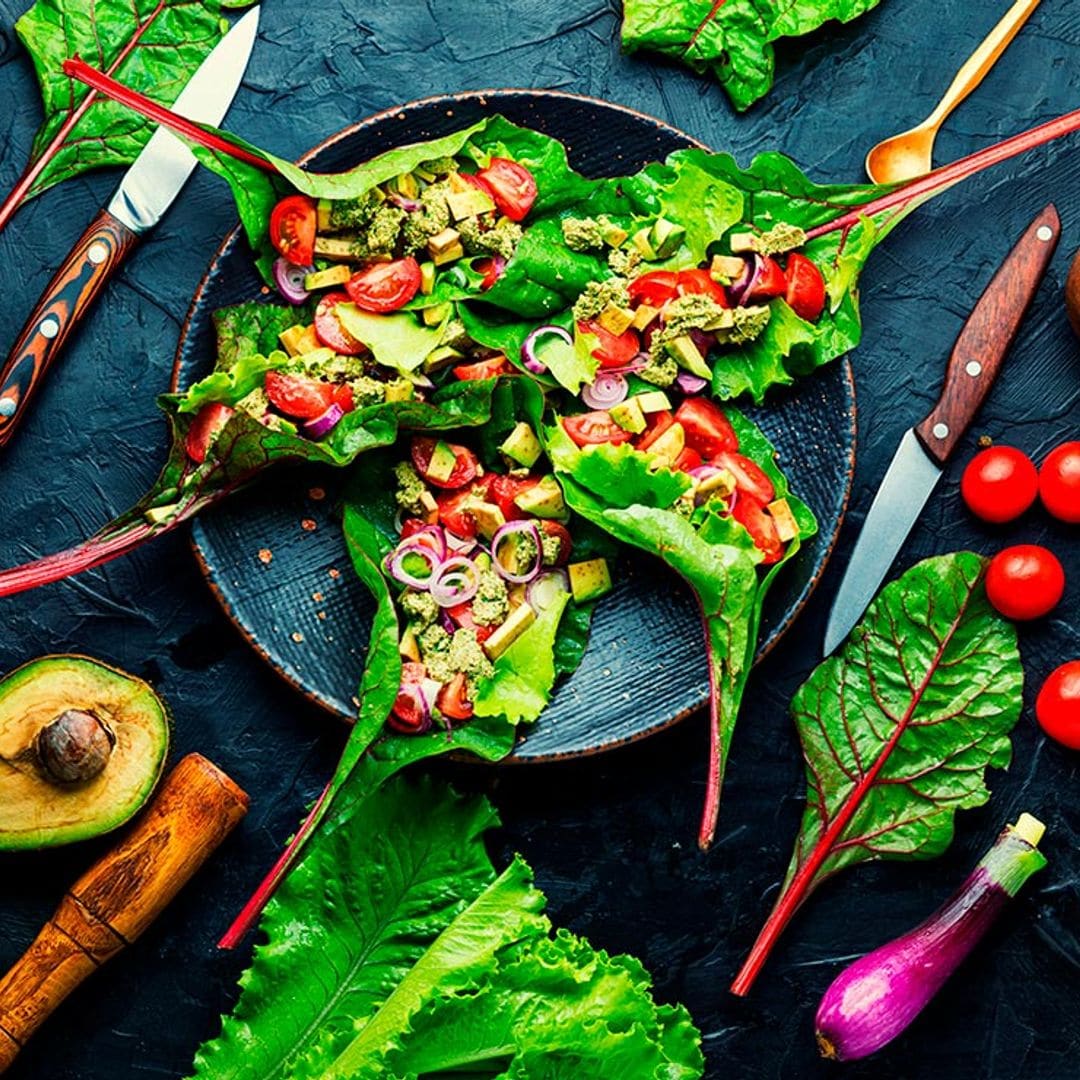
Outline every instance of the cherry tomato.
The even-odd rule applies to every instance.
[[[799,317],[814,323],[824,311],[826,295],[824,278],[815,263],[804,255],[794,252],[788,256],[785,274],[787,285],[785,299],[787,303]]]
[[[984,521],[999,523],[1010,521],[1020,516],[1033,504],[1038,492],[1038,475],[1033,463],[1022,451],[1008,446],[995,446],[983,450],[974,456],[965,469],[961,481],[961,495],[970,511]]]
[[[634,442],[635,448],[644,451],[653,445],[662,434],[672,427],[675,421],[673,414],[667,410],[661,410],[647,415],[645,430],[638,435]]]
[[[763,503],[741,490],[732,510],[732,517],[747,529],[756,547],[763,553],[763,565],[770,565],[778,561],[783,555],[785,547],[779,536],[774,520],[766,511]]]
[[[468,696],[467,680],[464,673],[460,672],[441,688],[437,698],[437,707],[444,717],[455,720],[468,720],[473,714],[473,706]]]
[[[684,399],[675,413],[675,419],[683,426],[686,436],[686,445],[694,449],[704,458],[710,458],[723,451],[734,451],[738,449],[738,438],[722,409],[703,396]]]
[[[986,578],[986,591],[991,604],[1008,619],[1025,621],[1039,618],[1049,613],[1061,599],[1065,585],[1064,570],[1055,555],[1045,548],[1037,545],[1017,545],[1002,550],[991,561]]]
[[[496,474],[490,485],[488,498],[498,506],[507,521],[520,519],[527,516],[516,504],[514,500],[522,493],[536,486],[540,482],[536,477],[517,478],[502,474]]]
[[[428,523],[419,518],[411,517],[403,519],[401,524],[400,537],[403,540],[420,532],[428,527]]]
[[[1061,445],[1051,452],[1043,463],[1039,476],[1039,490],[1042,501],[1048,512],[1061,521],[1080,524],[1080,441],[1073,441]]]
[[[1036,716],[1041,727],[1046,734],[1068,748],[1080,751],[1080,660],[1074,660],[1059,666],[1045,681],[1036,699]]]
[[[635,306],[642,303],[654,308],[659,309],[678,295],[678,274],[673,271],[661,271],[645,272],[629,283],[628,290],[631,302]]]
[[[462,539],[470,539],[475,538],[477,531],[476,521],[468,507],[476,492],[472,489],[467,488],[452,494],[444,494],[436,496],[438,508],[439,521],[446,529]]]
[[[454,376],[460,380],[481,380],[503,375],[513,374],[515,370],[505,355],[500,354],[489,359],[478,361],[468,364],[455,366],[453,370]]]
[[[426,482],[436,487],[451,490],[460,488],[474,479],[478,470],[478,460],[475,454],[467,448],[457,444],[447,443],[455,458],[454,468],[446,479],[440,479],[429,475],[428,468],[431,458],[438,440],[428,436],[417,436],[412,439],[411,455],[414,466]]]
[[[404,662],[402,666],[401,685],[390,714],[387,719],[388,725],[397,731],[408,734],[420,733],[423,729],[427,720],[416,687],[426,678],[426,668],[422,663]]]
[[[460,176],[463,181],[481,191],[495,202],[495,195],[492,186],[486,180],[475,174],[462,173]]]
[[[473,265],[475,271],[483,276],[480,285],[481,291],[485,291],[492,287],[498,279],[499,275],[499,268],[494,258],[483,258],[476,261]]]
[[[314,244],[316,232],[316,206],[313,200],[304,195],[294,194],[279,201],[272,210],[269,227],[270,242],[286,260],[295,265],[306,267],[312,264],[314,257]]]
[[[689,446],[685,446],[674,462],[672,468],[677,471],[689,472],[703,464],[703,459],[701,454],[696,450]]]
[[[497,207],[501,214],[513,221],[519,222],[525,218],[537,198],[537,184],[531,173],[523,166],[509,159],[494,157],[486,168],[479,171],[476,176],[488,185]]]
[[[571,439],[580,447],[592,444],[609,443],[616,445],[626,442],[631,438],[631,433],[616,423],[607,411],[599,410],[562,418],[564,428]]]
[[[349,297],[358,308],[373,313],[388,313],[399,309],[415,297],[421,286],[421,273],[419,265],[413,257],[408,257],[394,261],[373,263],[353,275],[344,286]]]
[[[555,565],[564,565],[568,562],[571,555],[573,546],[571,534],[565,526],[557,521],[544,519],[538,522],[543,533],[549,536],[558,538],[560,542],[558,555],[555,561]]]
[[[758,256],[761,264],[761,268],[758,278],[751,291],[743,299],[744,304],[750,304],[771,299],[780,296],[785,296],[788,290],[788,282],[783,269],[775,260],[767,256]]]
[[[677,272],[677,286],[679,295],[702,295],[706,296],[720,306],[726,308],[730,306],[724,289],[720,284],[713,280],[708,271],[704,269],[690,269]]]
[[[345,292],[333,292],[325,294],[318,304],[314,319],[315,334],[321,344],[343,355],[358,355],[366,351],[366,346],[355,338],[344,329],[336,313],[336,308],[339,303],[349,302],[350,298]]]
[[[281,412],[290,417],[301,419],[313,419],[323,414],[334,401],[334,387],[329,383],[282,371],[270,370],[265,375],[265,389],[270,402]]]
[[[620,335],[615,335],[595,321],[579,321],[578,326],[579,332],[594,335],[597,340],[597,345],[592,351],[592,355],[599,360],[600,366],[604,368],[616,368],[625,366],[637,355],[641,347],[640,339],[635,331],[630,328]]]
[[[472,601],[452,606],[446,609],[448,615],[458,627],[473,630],[478,642],[482,643],[492,635],[497,627],[493,625],[480,625],[475,620]]]
[[[740,497],[746,495],[764,506],[772,502],[775,497],[774,485],[766,473],[754,462],[748,458],[735,452],[724,451],[712,457],[712,463],[731,472],[735,477]]]
[[[185,449],[188,457],[197,464],[202,464],[206,459],[210,447],[218,435],[235,412],[230,406],[220,403],[210,403],[203,406],[196,415],[188,430],[185,441]]]

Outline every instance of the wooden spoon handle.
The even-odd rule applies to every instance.
[[[57,910],[22,957],[0,981],[0,1073],[9,1067],[31,1034],[84,979],[141,934],[246,814],[249,797],[223,772],[201,755],[191,754],[182,759],[166,779],[148,810],[120,843],[94,865],[68,891]]]
[[[1017,0],[959,70],[937,106],[927,119],[927,125],[936,128],[981,82],[1039,4],[1041,0]]]

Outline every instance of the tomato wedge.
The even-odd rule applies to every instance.
[[[359,355],[365,351],[366,347],[345,330],[336,314],[336,308],[339,303],[347,303],[351,298],[344,292],[333,292],[325,295],[318,304],[314,319],[314,328],[316,336],[321,344],[343,355]]]
[[[689,446],[685,446],[674,462],[672,467],[674,471],[678,471],[689,472],[703,464],[703,459],[701,454],[696,450]]]
[[[205,462],[210,447],[218,435],[235,412],[230,406],[220,403],[210,403],[203,406],[196,415],[187,433],[185,441],[185,449],[188,457],[197,464]]]
[[[440,488],[452,490],[460,488],[475,478],[478,470],[478,460],[475,454],[467,448],[458,444],[447,443],[455,458],[454,467],[446,479],[436,478],[429,474],[428,467],[438,440],[428,436],[417,436],[412,439],[411,455],[414,466],[427,483]]]
[[[615,335],[595,321],[578,321],[578,332],[590,334],[596,337],[598,344],[592,351],[592,355],[598,360],[602,368],[618,368],[629,364],[639,352],[641,347],[640,340],[636,332],[631,328],[620,335]]]
[[[702,458],[711,458],[718,453],[737,450],[739,443],[734,430],[723,411],[714,403],[703,397],[686,398],[679,406],[674,417],[684,428],[687,446],[698,452]]]
[[[645,451],[666,431],[674,424],[675,418],[668,409],[649,414],[646,428],[637,438],[634,445],[637,449]]]
[[[677,277],[677,286],[679,295],[702,295],[706,296],[720,306],[726,308],[730,306],[724,289],[718,282],[714,281],[707,270],[699,268],[679,271]]]
[[[712,456],[712,463],[731,472],[735,476],[741,502],[744,495],[765,505],[773,501],[775,494],[773,483],[766,474],[756,463],[742,455],[734,452],[726,451]]]
[[[743,299],[743,304],[752,304],[756,302],[769,300],[786,294],[788,290],[788,282],[783,269],[775,260],[767,256],[758,256],[761,266],[758,278],[752,289]]]
[[[555,565],[566,565],[572,553],[573,543],[570,532],[562,523],[552,520],[543,519],[538,522],[542,532],[548,536],[557,538],[560,542],[560,546],[557,558],[555,560]]]
[[[475,494],[474,489],[468,488],[457,493],[436,495],[439,521],[445,529],[462,539],[471,539],[477,536],[477,527],[475,519],[467,506]]]
[[[658,309],[677,296],[679,276],[675,271],[650,271],[639,276],[629,283],[628,290],[631,302],[635,306],[642,303]]]
[[[824,278],[816,265],[807,257],[797,252],[789,254],[785,273],[787,284],[785,298],[787,303],[799,317],[811,322],[817,321],[825,308],[826,294]]]
[[[480,284],[481,291],[485,291],[491,288],[499,278],[499,268],[494,258],[483,258],[476,261],[473,265],[474,270],[482,275],[482,280]]]
[[[746,528],[750,534],[755,545],[764,554],[763,565],[775,564],[782,556],[785,548],[780,538],[774,521],[766,511],[763,504],[756,499],[740,492],[732,511],[732,517]]]
[[[279,201],[272,210],[269,226],[269,238],[276,250],[289,262],[295,265],[309,267],[314,259],[314,244],[316,232],[316,206],[313,200],[304,195],[294,194]]]
[[[390,714],[387,719],[388,725],[396,730],[407,734],[418,733],[424,729],[427,719],[416,689],[426,676],[426,668],[422,663],[406,662],[402,664],[401,685]]]
[[[507,158],[493,157],[487,167],[475,175],[488,186],[499,212],[516,223],[524,219],[533,205],[537,196],[537,186],[534,177],[525,167]]]
[[[265,375],[265,389],[270,402],[281,412],[290,417],[301,419],[313,419],[323,414],[332,404],[337,403],[346,412],[351,411],[353,404],[351,389],[347,386],[339,386],[300,375],[272,370]]]
[[[455,720],[467,720],[473,715],[473,706],[468,697],[466,676],[460,671],[446,684],[442,688],[437,697],[437,707],[444,717]]]
[[[453,367],[453,374],[460,380],[481,380],[514,373],[516,371],[505,355],[500,354],[489,359]]]
[[[388,313],[399,309],[413,299],[419,291],[422,279],[419,265],[413,257],[407,257],[393,262],[375,262],[353,275],[345,285],[345,290],[349,297],[358,308],[373,313]]]
[[[599,410],[562,418],[562,424],[569,437],[580,447],[596,444],[609,443],[616,445],[626,442],[631,438],[631,433],[616,423],[607,411]]]

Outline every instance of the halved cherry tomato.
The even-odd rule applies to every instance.
[[[414,466],[428,484],[440,488],[452,490],[460,488],[474,479],[478,470],[478,460],[475,454],[466,447],[457,444],[447,443],[455,458],[454,468],[446,479],[441,479],[431,476],[427,470],[438,439],[427,436],[417,436],[412,439],[411,455]]]
[[[343,355],[358,355],[366,351],[366,346],[355,338],[345,330],[336,314],[337,304],[350,302],[350,297],[344,292],[332,292],[323,296],[317,307],[314,319],[315,334],[321,344]]]
[[[418,733],[424,729],[426,718],[415,688],[426,678],[426,668],[422,663],[404,662],[402,666],[401,685],[390,714],[387,719],[388,725],[396,730],[407,734]]]
[[[265,375],[265,389],[270,402],[281,412],[290,417],[301,419],[313,419],[320,416],[336,401],[344,411],[350,411],[352,405],[352,394],[348,387],[341,387],[304,376],[271,369]],[[350,409],[344,408],[347,402]]]
[[[489,488],[489,499],[498,506],[507,521],[520,519],[527,516],[516,504],[514,500],[522,493],[536,486],[540,481],[536,478],[517,478],[502,474],[496,474]]]
[[[516,371],[504,354],[500,354],[485,360],[478,361],[468,364],[454,366],[453,371],[455,377],[461,380],[481,380],[514,373]]]
[[[1068,748],[1080,751],[1080,660],[1074,660],[1059,666],[1047,679],[1036,698],[1036,715],[1039,723],[1046,734]]]
[[[1080,441],[1071,441],[1063,444],[1051,452],[1043,463],[1039,476],[1039,489],[1042,502],[1049,513],[1059,520],[1068,523],[1080,523]]]
[[[400,535],[400,539],[404,540],[428,527],[428,523],[419,518],[411,517],[403,519],[401,524]]]
[[[765,509],[764,504],[740,491],[732,510],[732,517],[748,530],[756,547],[764,554],[763,565],[769,565],[778,561],[784,553],[784,545],[780,538],[774,521]]]
[[[1007,618],[1020,621],[1037,619],[1049,613],[1061,599],[1065,586],[1065,575],[1062,565],[1053,553],[1040,545],[1024,544],[1005,548],[990,561],[985,584],[987,596],[994,608]]]
[[[468,507],[475,496],[474,490],[468,488],[459,492],[435,496],[438,507],[439,522],[450,532],[463,539],[475,538],[477,531],[476,521]]]
[[[463,181],[481,191],[495,202],[495,194],[491,184],[480,176],[475,174],[461,173],[460,176]]]
[[[295,265],[307,267],[312,264],[314,257],[314,244],[316,232],[316,206],[313,200],[304,195],[294,194],[279,201],[272,210],[269,226],[269,238],[274,247],[286,260]]]
[[[825,283],[822,274],[812,260],[797,252],[793,252],[788,256],[785,274],[787,285],[785,297],[787,303],[797,315],[806,320],[813,322],[818,319],[824,310],[826,299]]]
[[[599,410],[562,418],[563,426],[570,438],[580,447],[593,444],[609,443],[616,445],[626,442],[631,438],[631,433],[616,423],[607,411]]]
[[[761,271],[753,288],[743,301],[746,305],[786,295],[788,289],[788,282],[783,269],[775,260],[767,256],[758,256],[761,262]]]
[[[537,194],[536,182],[529,170],[511,159],[493,157],[487,168],[479,171],[476,176],[488,185],[498,210],[512,221],[519,222],[525,218],[535,201]]]
[[[437,698],[437,707],[444,717],[455,720],[468,720],[473,714],[473,706],[468,697],[466,674],[459,672],[441,688]]]
[[[1016,448],[1005,446],[993,446],[978,452],[966,466],[961,479],[961,495],[969,510],[983,521],[1001,523],[1013,520],[1030,508],[1038,495],[1039,481],[1037,470],[1028,456]]]
[[[567,528],[559,522],[545,519],[539,521],[540,528],[546,535],[558,538],[560,542],[559,552],[554,565],[564,565],[568,562],[572,552],[573,544],[571,535]]]
[[[704,458],[710,458],[723,451],[734,451],[738,449],[738,438],[722,409],[704,397],[685,398],[676,411],[675,418],[684,428],[687,447],[693,448]]]
[[[481,291],[485,291],[492,287],[498,279],[499,275],[499,269],[494,258],[484,258],[476,261],[473,265],[474,270],[483,275],[480,285]]]
[[[747,495],[764,506],[773,501],[775,497],[774,485],[767,475],[755,462],[740,454],[728,451],[724,451],[712,457],[712,463],[731,472],[735,477],[740,496]]]
[[[616,368],[625,366],[637,355],[641,347],[640,340],[636,332],[631,327],[620,335],[613,334],[597,322],[591,320],[578,322],[579,332],[594,335],[597,339],[597,346],[592,350],[592,354],[604,368]]]
[[[197,464],[205,462],[210,447],[215,439],[235,412],[230,406],[220,403],[210,403],[203,406],[196,415],[187,433],[185,441],[185,449],[188,457]]]
[[[496,626],[492,625],[481,625],[476,622],[471,601],[446,608],[447,613],[456,626],[474,631],[478,642],[483,642],[494,633]]]
[[[707,270],[698,268],[679,271],[677,277],[678,294],[683,295],[703,295],[714,301],[718,305],[726,308],[730,306],[724,288],[712,278]]]
[[[635,306],[640,303],[659,309],[678,295],[678,276],[675,271],[647,271],[629,283],[628,290],[631,302]]]
[[[422,279],[419,265],[413,257],[407,257],[394,261],[373,263],[352,276],[345,285],[345,290],[349,297],[358,308],[372,313],[387,313],[397,310],[412,300],[420,289]]]
[[[672,468],[677,471],[689,472],[703,464],[703,459],[701,454],[696,450],[689,446],[685,446],[674,462]]]
[[[668,409],[648,414],[645,430],[637,436],[634,443],[635,447],[640,450],[645,451],[666,431],[675,423],[674,416]]]

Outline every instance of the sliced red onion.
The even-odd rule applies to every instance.
[[[439,614],[439,623],[443,630],[452,636],[457,628],[445,608],[441,608]]]
[[[313,438],[321,438],[329,433],[341,420],[345,414],[343,409],[337,402],[333,403],[319,416],[304,423],[303,427],[306,434]]]
[[[274,261],[272,269],[275,283],[282,297],[288,302],[295,305],[302,303],[309,297],[310,292],[304,288],[304,279],[307,274],[314,272],[314,267],[295,266],[281,256]]]
[[[429,524],[413,533],[405,541],[409,543],[420,543],[428,547],[433,551],[440,563],[447,555],[447,539],[444,531],[439,525]]]
[[[458,554],[467,554],[473,550],[476,546],[477,542],[475,538],[460,537],[449,530],[445,530],[445,540],[447,548],[451,551]]]
[[[533,374],[545,374],[548,368],[538,357],[536,351],[537,342],[544,336],[556,336],[569,345],[573,345],[573,338],[567,330],[555,325],[547,324],[535,329],[528,335],[523,343],[521,351],[523,366]]]
[[[703,358],[716,346],[716,337],[714,333],[695,327],[688,330],[688,335]]]
[[[465,556],[453,556],[442,563],[438,568],[430,583],[430,591],[432,596],[440,606],[444,608],[467,602],[475,596],[479,586],[479,572],[475,564]]]
[[[581,391],[581,398],[590,409],[605,410],[625,400],[628,392],[627,380],[622,374],[609,370],[602,370],[597,375],[594,382],[583,387]]]
[[[421,734],[430,729],[432,721],[431,712],[436,698],[425,691],[424,684],[431,680],[425,680],[421,683],[401,683],[394,707],[387,718],[387,724],[396,731],[406,734]],[[405,711],[417,713],[417,722],[413,723],[403,719],[397,714],[398,704],[403,699],[407,707]]]
[[[415,388],[425,390],[435,390],[435,384],[426,374],[409,374],[408,377]]]
[[[570,583],[568,573],[562,569],[553,569],[541,574],[528,584],[526,595],[527,601],[532,608],[538,612],[542,612],[553,604],[559,596],[570,592]]]
[[[388,200],[401,209],[411,212],[419,211],[423,209],[423,204],[420,200],[407,197],[397,192],[390,192],[387,196]]]
[[[506,268],[508,260],[500,254],[496,253],[492,256],[492,263],[496,281],[502,276]]]
[[[699,483],[704,480],[730,470],[726,470],[718,466],[709,464],[703,464],[688,471],[688,475]],[[729,516],[735,507],[738,497],[738,488],[725,497],[726,507],[723,516]],[[712,495],[711,491],[708,495],[700,498],[695,495],[695,504],[699,505]]]
[[[422,590],[427,590],[440,565],[440,559],[432,549],[423,542],[414,543],[411,538],[398,546],[386,559],[384,565],[387,572],[397,582]],[[421,578],[405,569],[403,564],[409,556],[418,556],[428,565],[429,572],[426,577]]]
[[[650,359],[648,352],[639,352],[628,364],[618,367],[604,369],[610,373],[623,375],[636,373],[646,366]]]
[[[542,546],[539,528],[534,520],[516,520],[507,523],[500,527],[493,536],[490,550],[494,567],[503,579],[513,584],[521,584],[529,582],[539,573],[542,562]],[[527,534],[534,542],[536,554],[533,566],[524,574],[513,573],[506,568],[499,559],[499,549],[504,539],[518,533]]]
[[[676,383],[683,392],[689,395],[698,393],[706,387],[708,383],[706,379],[686,371],[681,371],[676,378]]]
[[[728,286],[726,290],[729,301],[734,306],[739,306],[758,282],[764,267],[764,262],[758,254],[754,253],[745,260],[745,267],[743,273]]]

